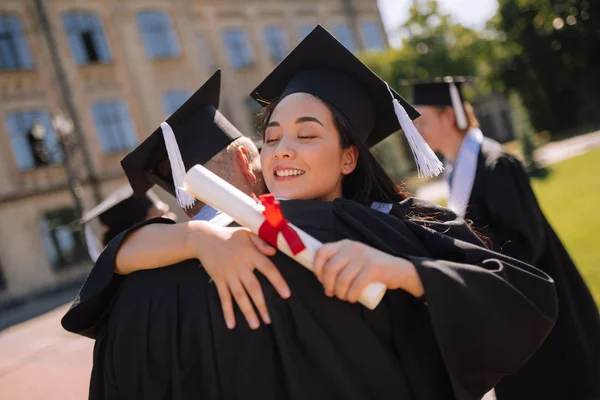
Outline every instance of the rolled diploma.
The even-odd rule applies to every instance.
[[[258,235],[259,230],[266,219],[263,214],[263,207],[246,194],[200,165],[196,165],[187,172],[184,181],[184,189],[199,200],[230,216],[239,224],[249,229],[254,233]],[[290,227],[296,231],[306,248],[298,254],[293,254],[282,234],[277,235],[277,248],[284,253],[309,270],[314,272],[314,261],[315,253],[323,244],[289,222]],[[367,286],[361,294],[359,301],[362,305],[372,310],[377,306],[385,294],[387,288],[385,284],[375,282]]]

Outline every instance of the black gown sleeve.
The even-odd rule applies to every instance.
[[[535,264],[544,250],[542,244],[545,239],[545,228],[544,219],[531,186],[527,175],[520,162],[512,156],[504,154],[497,159],[492,165],[485,166],[483,196],[480,200],[484,202],[489,217],[488,226],[483,227],[488,233],[495,250],[504,254],[528,263]]]
[[[337,211],[343,223],[342,228],[348,224],[362,232],[379,232],[373,239],[364,236],[362,241],[394,255],[410,259],[415,266],[424,286],[430,322],[443,359],[453,385],[455,394],[460,399],[473,399],[489,390],[505,375],[515,373],[539,347],[551,330],[557,318],[557,304],[554,282],[548,275],[529,265],[485,248],[480,240],[459,217],[445,208],[425,204],[421,200],[409,199],[394,213],[397,218],[411,205],[420,211],[420,215],[407,215],[402,221],[387,221],[379,227],[374,218],[361,217],[360,213],[377,213],[345,203]],[[430,211],[437,212],[437,222],[422,216],[431,215]],[[358,221],[369,221],[359,229]],[[380,215],[379,220],[393,217]],[[388,231],[386,226],[395,228]]]
[[[153,223],[174,224],[172,220],[164,218],[153,218],[122,232],[114,238],[101,253],[67,313],[63,316],[61,323],[64,329],[70,332],[95,339],[98,332],[106,316],[122,282],[126,277],[115,273],[115,262],[117,254],[122,244],[129,234],[142,227]]]

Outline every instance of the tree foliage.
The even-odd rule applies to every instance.
[[[414,1],[407,21],[397,28],[403,38],[400,48],[380,53],[362,54],[362,58],[374,71],[405,95],[410,91],[401,85],[401,80],[453,75],[468,75],[477,77],[474,87],[479,94],[493,90],[505,90],[508,98],[509,92],[516,91],[522,100],[536,131],[547,130],[554,134],[560,134],[570,130],[600,128],[600,28],[600,1],[592,0],[500,0],[497,14],[488,22],[484,30],[475,30],[454,22],[450,15],[441,12],[437,0]],[[475,94],[467,92],[467,99]]]

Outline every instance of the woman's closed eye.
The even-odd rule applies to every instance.
[[[308,140],[313,139],[318,137],[316,135],[312,135],[308,134],[309,135],[299,135],[298,138],[304,140]]]

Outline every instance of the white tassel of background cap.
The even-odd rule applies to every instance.
[[[84,235],[87,248],[90,259],[95,263],[101,254],[102,250],[99,246],[98,242],[89,224],[85,224],[84,229]]]
[[[458,89],[453,81],[449,82],[450,90],[450,94],[452,105],[455,115],[458,128],[462,130],[466,129],[468,126],[463,104],[462,103]]]
[[[388,84],[386,83],[387,88],[393,100],[393,104],[396,115],[402,129],[407,139],[416,162],[419,177],[430,177],[439,175],[444,169],[442,163],[425,141],[420,134],[404,108],[394,96]]]
[[[192,207],[195,202],[195,198],[191,195],[182,189],[186,172],[185,168],[175,136],[174,132],[169,124],[163,121],[160,126],[162,131],[166,149],[170,163],[174,185],[177,200],[178,204],[182,209],[186,210]]]

